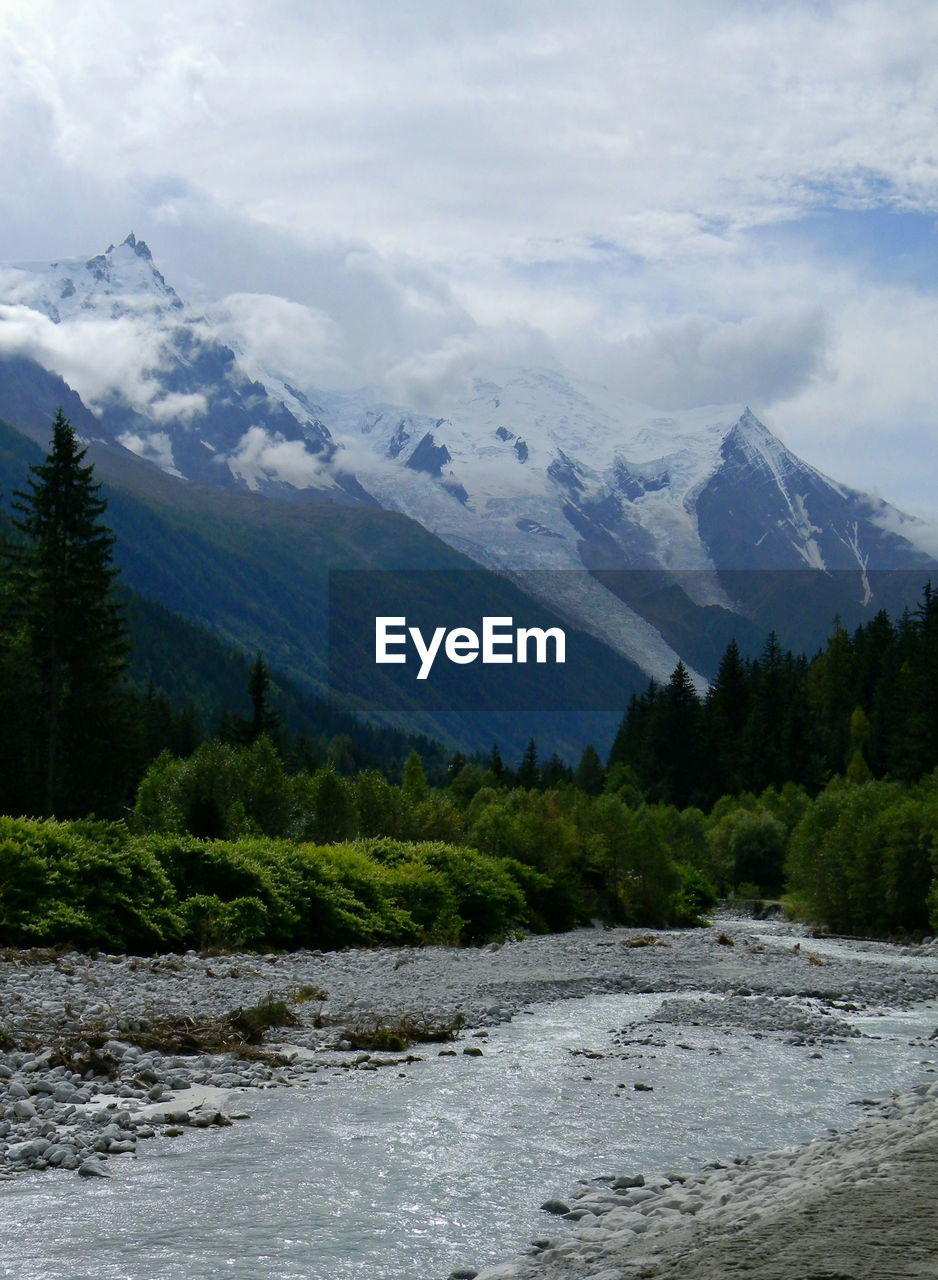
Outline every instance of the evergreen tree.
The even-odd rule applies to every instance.
[[[742,790],[744,773],[742,739],[749,708],[749,674],[734,638],[727,646],[705,704],[705,737],[708,746],[706,768],[710,800],[716,800],[721,794],[736,793]]]
[[[683,662],[679,662],[662,692],[650,725],[651,740],[658,765],[656,798],[682,808],[690,805],[700,790],[703,770],[702,707],[693,682]]]
[[[541,771],[541,786],[546,790],[555,789],[573,780],[573,770],[560,757],[555,751]]]
[[[617,765],[625,766],[631,771],[640,790],[648,797],[653,791],[657,784],[659,770],[652,730],[662,692],[661,687],[653,679],[645,692],[640,697],[633,693],[610,752],[607,767],[611,770]]]
[[[599,756],[593,744],[588,744],[582,754],[574,776],[575,784],[578,788],[590,795],[597,796],[602,792],[605,782],[605,773]]]
[[[540,773],[538,767],[538,756],[535,740],[531,738],[520,765],[517,776],[518,785],[525,789],[532,790],[538,787],[540,780]]]
[[[788,694],[790,690],[787,674],[786,656],[781,647],[776,632],[772,630],[759,658],[752,666],[751,702],[743,742],[746,762],[743,782],[746,788],[758,792],[769,786],[781,786],[788,780],[801,781],[800,773],[790,772],[791,740]]]
[[[279,712],[275,711],[270,704],[270,694],[272,683],[262,653],[258,652],[250,670],[248,681],[248,690],[252,711],[249,719],[236,718],[234,722],[234,733],[236,740],[246,745],[250,745],[266,735],[276,747],[280,745],[282,718]]]
[[[913,761],[912,776],[920,776],[938,765],[938,596],[929,580],[924,589],[922,601],[915,613],[917,642],[912,667],[912,684],[916,707],[915,714],[909,727],[911,752]]]
[[[37,695],[27,724],[20,726],[24,747],[21,779],[24,807],[65,816],[112,808],[126,788],[126,747],[131,731],[128,705],[121,686],[127,649],[123,619],[114,598],[113,534],[101,521],[107,506],[68,421],[60,409],[55,415],[51,448],[44,463],[32,466],[27,491],[16,493],[14,526],[22,539],[12,549],[10,580],[12,603],[9,619],[19,656],[30,672]]]
[[[809,699],[821,751],[827,771],[832,774],[841,773],[852,758],[853,752],[849,738],[850,717],[856,704],[855,687],[855,656],[853,643],[838,616],[824,652],[813,661],[809,679]]]
[[[855,689],[856,703],[867,710],[870,723],[869,741],[865,749],[865,756],[874,774],[881,776],[885,773],[892,745],[902,732],[901,719],[895,686],[899,668],[896,657],[897,631],[885,610],[881,610],[865,627],[858,628],[854,638],[856,684]]]

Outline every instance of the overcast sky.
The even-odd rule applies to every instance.
[[[745,400],[802,456],[835,477],[935,519],[938,440],[938,5],[932,0],[880,3],[702,0],[525,0],[343,0],[159,0],[0,0],[0,261],[41,260],[94,254],[134,229],[182,295],[206,302],[263,357],[333,386],[372,384],[421,407],[488,361],[544,362],[553,359],[664,409]]]

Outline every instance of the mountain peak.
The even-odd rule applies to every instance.
[[[767,467],[774,473],[791,465],[802,467],[806,465],[795,458],[784,444],[755,414],[747,405],[738,419],[725,435],[721,452],[724,460],[734,451],[739,451],[752,462]]]
[[[47,315],[56,323],[76,314],[93,312],[112,319],[130,315],[149,315],[182,310],[182,301],[154,264],[150,248],[131,231],[119,245],[110,244],[105,251],[87,259],[64,259],[40,266],[29,264],[19,269],[24,274],[15,280],[16,300]]]
[[[747,404],[734,426],[733,430],[737,430],[748,435],[754,435],[760,437],[769,437],[777,439],[773,434],[755,414]]]
[[[126,246],[130,248],[134,251],[135,255],[149,262],[152,262],[152,254],[146,242],[142,240],[137,240],[133,231],[131,231],[122,243],[122,246]]]

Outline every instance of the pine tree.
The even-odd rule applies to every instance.
[[[655,757],[652,739],[652,725],[663,690],[653,679],[641,697],[633,693],[627,709],[614,740],[607,764],[610,769],[617,765],[623,765],[632,770],[639,786],[645,794],[650,794],[656,785],[658,772],[658,762]]]
[[[532,790],[538,787],[540,780],[540,772],[538,766],[538,755],[535,741],[532,736],[525,752],[517,774],[518,786],[528,790]]]
[[[689,805],[701,786],[703,755],[703,712],[695,686],[683,662],[679,662],[655,704],[649,727],[649,733],[658,774],[655,790],[657,799],[683,807]]]
[[[30,767],[36,748],[31,733],[35,708],[39,700],[35,669],[27,651],[19,620],[19,603],[8,573],[4,573],[0,586],[0,722],[4,729],[0,736],[0,813],[17,813],[35,811],[38,807],[35,789],[28,784],[35,778],[36,769]],[[13,554],[5,516],[0,513],[2,524],[2,564],[8,568]]]
[[[68,420],[60,409],[54,417],[52,445],[44,463],[32,467],[27,491],[16,493],[14,526],[23,540],[13,548],[10,582],[15,602],[13,621],[18,641],[35,676],[38,695],[26,736],[23,784],[28,806],[48,814],[74,814],[114,806],[122,786],[122,746],[128,736],[127,706],[121,687],[127,649],[123,619],[112,592],[117,571],[111,560],[115,537],[102,522],[106,504]]]
[[[555,751],[541,771],[541,786],[546,790],[555,789],[573,780],[573,770],[561,758]]]
[[[740,653],[737,642],[734,638],[726,648],[713,683],[707,694],[705,705],[706,772],[710,799],[714,801],[724,794],[741,792],[743,774],[741,742],[749,708],[749,673]]]
[[[246,745],[251,745],[265,734],[275,746],[280,747],[282,716],[270,706],[270,692],[272,684],[262,653],[258,652],[250,671],[247,687],[252,709],[251,717],[246,720],[237,717],[234,730],[236,739]]]
[[[605,771],[595,747],[589,743],[582,754],[574,776],[575,784],[579,789],[593,796],[597,796],[602,792],[605,782]]]
[[[852,641],[837,616],[825,650],[813,662],[809,680],[809,697],[820,746],[827,769],[832,774],[841,773],[853,756],[853,748],[849,736],[851,715],[856,703],[855,653]]]

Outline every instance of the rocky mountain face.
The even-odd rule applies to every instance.
[[[917,582],[938,566],[915,542],[920,525],[881,501],[839,485],[800,460],[743,404],[663,414],[551,369],[493,369],[438,415],[418,414],[362,391],[337,393],[270,376],[249,377],[236,350],[222,339],[208,317],[187,306],[158,270],[147,246],[132,235],[96,258],[0,270],[0,416],[37,434],[61,402],[79,432],[191,484],[251,490],[270,499],[381,507],[407,515],[477,564],[512,577],[517,585],[657,678],[666,678],[680,656],[704,675],[729,635],[758,631],[786,609],[787,582],[809,571],[839,584],[827,605],[817,598],[825,627],[835,612],[890,604],[877,573],[907,570]],[[772,589],[748,576],[775,570]],[[693,639],[703,630],[712,640],[702,648]],[[92,376],[98,342],[101,377]]]

